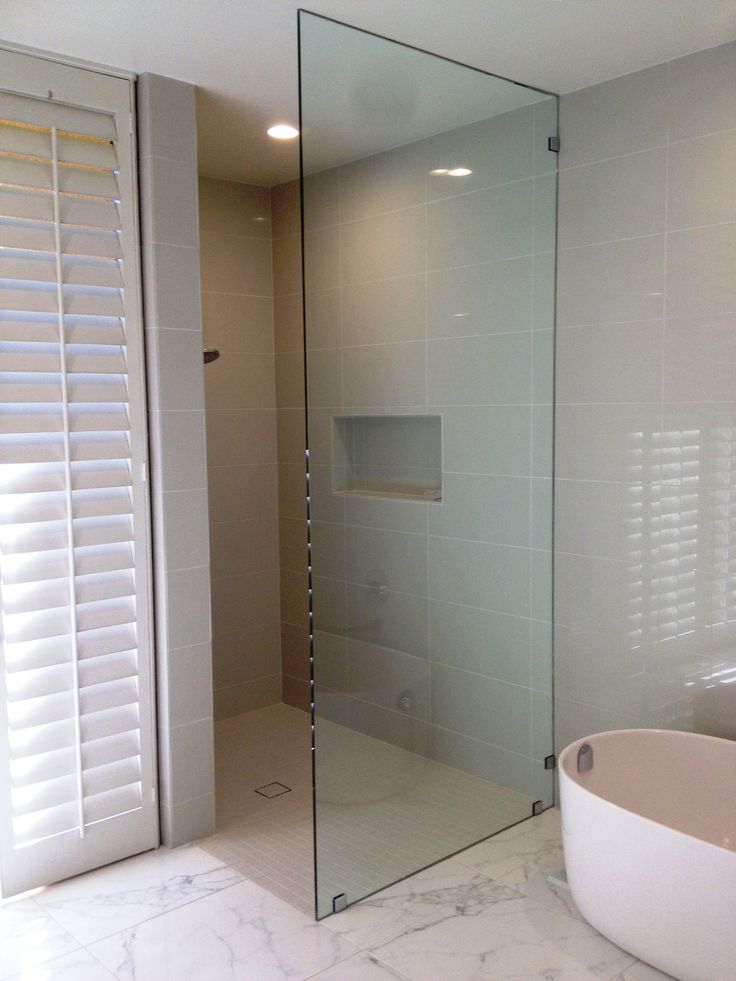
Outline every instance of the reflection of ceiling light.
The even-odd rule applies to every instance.
[[[299,131],[295,128],[287,124],[277,124],[270,127],[267,131],[268,135],[275,139],[286,140],[295,138],[299,135]]]
[[[438,168],[440,169],[435,169],[430,172],[433,175],[444,175],[448,174],[448,170],[446,169]]]
[[[472,170],[465,168],[460,167],[448,171],[448,176],[454,176],[458,177],[465,176],[472,174]]]

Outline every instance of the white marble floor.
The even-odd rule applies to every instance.
[[[580,918],[567,896],[547,885],[547,874],[562,867],[558,812],[552,809],[396,885],[319,924],[195,845],[149,853],[59,884],[0,908],[0,978],[28,981],[240,981],[391,981],[499,981],[524,978],[545,981],[661,981],[666,977],[639,962],[601,937]]]

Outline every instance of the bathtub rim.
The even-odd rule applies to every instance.
[[[724,852],[736,858],[736,844],[732,847],[728,847],[697,835],[691,834],[661,821],[657,821],[637,811],[617,803],[590,789],[565,770],[565,763],[584,743],[610,735],[631,734],[666,734],[681,738],[728,744],[733,746],[736,754],[736,742],[728,739],[680,730],[638,727],[600,731],[572,741],[560,752],[558,760],[561,785],[563,778],[569,780],[582,791],[623,813],[631,815],[657,828],[661,828],[690,840],[695,839],[706,845]],[[562,828],[564,837],[564,814]],[[562,811],[562,802],[560,798],[560,808]],[[562,788],[559,796],[562,798]]]

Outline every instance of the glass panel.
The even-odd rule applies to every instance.
[[[314,692],[317,913],[324,917],[343,896],[350,903],[499,831],[552,803],[552,775],[543,762],[552,751],[551,660],[551,503],[556,155],[548,150],[548,138],[557,134],[557,98],[302,11],[300,17],[301,109]]]

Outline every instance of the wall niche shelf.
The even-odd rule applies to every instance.
[[[442,500],[441,418],[436,415],[354,415],[333,417],[333,491],[338,494],[358,497],[438,503]]]

